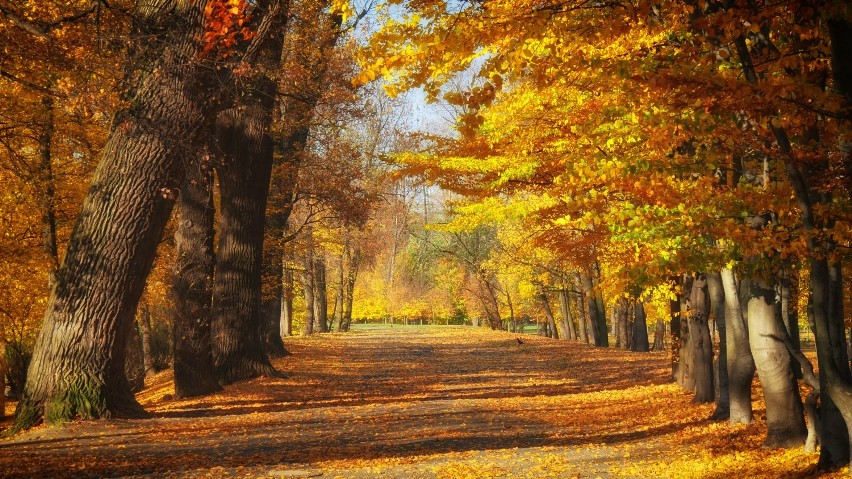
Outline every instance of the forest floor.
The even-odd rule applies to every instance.
[[[514,334],[462,327],[394,327],[294,338],[285,342],[292,355],[274,362],[285,377],[256,379],[229,386],[221,393],[197,399],[172,400],[171,373],[163,372],[153,378],[138,398],[154,418],[145,420],[78,421],[64,428],[39,428],[0,442],[0,477],[264,477],[381,478],[617,478],[674,477],[697,478],[761,477],[806,477],[813,474],[817,454],[760,448],[765,430],[763,401],[755,387],[755,424],[735,427],[708,420],[714,406],[690,404],[691,396],[670,382],[666,353],[633,353],[525,335],[519,345]]]

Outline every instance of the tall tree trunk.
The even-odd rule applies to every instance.
[[[539,300],[541,304],[546,317],[547,322],[555,331],[556,324],[549,301],[546,294],[543,291],[538,293]],[[564,329],[558,337],[566,338]]]
[[[143,357],[143,365],[145,377],[149,377],[155,374],[156,370],[153,356],[152,345],[152,330],[150,308],[147,301],[143,300],[138,308],[137,320],[141,338]]]
[[[350,253],[349,266],[346,278],[343,319],[346,326],[341,330],[345,331],[349,331],[352,320],[353,303],[354,295],[354,290],[360,265],[361,257],[361,250],[356,248],[353,253],[349,248]]]
[[[618,342],[617,346],[625,350],[630,350],[630,334],[629,332],[632,327],[628,320],[629,309],[627,299],[622,296],[616,303],[614,307],[614,315],[616,319],[617,325],[619,331],[618,336]]]
[[[563,287],[563,288],[559,290],[559,302],[561,319],[565,330],[565,337],[570,340],[574,340],[577,339],[577,333],[570,308],[570,299],[568,290]]]
[[[708,272],[707,277],[707,283],[711,306],[719,334],[719,353],[716,363],[716,368],[718,381],[717,386],[716,408],[711,419],[718,420],[730,419],[730,398],[727,355],[727,339],[726,308],[725,295],[720,272]]]
[[[42,220],[42,232],[43,248],[49,262],[48,281],[48,289],[52,288],[56,280],[56,273],[59,267],[58,247],[56,227],[55,182],[53,173],[52,154],[52,142],[55,128],[54,107],[54,98],[46,95],[42,100],[41,133],[39,137],[39,149],[40,163],[39,167],[40,197]]]
[[[798,303],[798,275],[795,271],[785,270],[780,281],[780,298],[781,317],[790,338],[793,347],[796,352],[801,352],[801,346],[799,326]],[[794,376],[798,379],[802,379],[802,368],[798,361],[793,361],[792,365]]]
[[[666,324],[663,319],[658,319],[656,323],[654,334],[654,341],[651,350],[656,351],[660,351],[664,350],[665,346],[665,338]]]
[[[312,241],[311,237],[312,233],[312,229],[307,227],[306,233],[308,243],[305,254],[303,264],[304,270],[302,276],[302,282],[306,311],[305,324],[302,335],[311,335],[314,333],[315,317],[315,296],[314,259]]]
[[[327,284],[326,279],[326,268],[324,256],[319,255],[314,258],[314,264],[315,310],[316,332],[324,333],[329,331],[328,324]]]
[[[682,384],[681,352],[682,346],[681,330],[682,330],[680,293],[676,293],[674,298],[670,300],[669,304],[670,314],[670,332],[671,340],[670,347],[671,361],[672,377],[678,384]]]
[[[587,301],[584,296],[585,284],[580,274],[576,276],[577,287],[580,292],[579,294],[578,301],[579,322],[578,326],[579,338],[581,342],[588,344],[589,342],[588,326],[589,322],[588,315]]]
[[[751,387],[756,368],[750,348],[748,324],[742,313],[747,310],[742,307],[744,301],[741,297],[740,292],[742,288],[733,271],[726,267],[720,273],[724,293],[725,305],[727,357],[730,404],[730,410],[729,423],[734,424],[742,423],[749,424],[753,421],[753,415],[751,395]]]
[[[294,290],[294,280],[292,270],[288,268],[286,262],[282,261],[282,291],[280,321],[280,337],[284,338],[292,335],[293,308]]]
[[[344,285],[344,252],[341,252],[339,259],[339,266],[336,279],[336,289],[333,322],[336,322],[338,331],[340,331],[343,318]]]
[[[776,295],[775,289],[760,280],[752,279],[748,304],[748,317],[749,339],[761,386],[765,396],[768,432],[766,443],[767,447],[799,447],[804,445],[807,434],[803,413],[803,407],[797,384],[790,366],[790,354],[780,338],[786,333],[779,330],[781,322],[776,319],[775,299]]]
[[[147,415],[131,393],[124,371],[124,355],[132,321],[160,239],[173,206],[172,191],[182,185],[184,145],[191,150],[202,144],[202,129],[210,115],[212,92],[204,76],[210,71],[199,62],[200,38],[204,31],[203,12],[205,2],[181,2],[162,0],[138,5],[134,16],[133,47],[123,96],[134,106],[118,113],[70,239],[68,249],[54,284],[28,373],[28,381],[16,413],[16,428],[30,427],[43,418],[47,423],[61,423],[75,418],[138,417]]]
[[[713,367],[713,351],[708,322],[710,303],[706,275],[700,272],[695,278],[690,292],[689,331],[689,344],[691,355],[692,372],[695,384],[695,395],[692,402],[701,403],[713,402],[715,398]]]
[[[595,306],[597,311],[596,320],[596,325],[597,335],[595,336],[596,342],[596,346],[603,347],[608,347],[609,345],[608,331],[606,321],[606,314],[605,305],[600,286],[600,264],[596,261],[594,265],[592,275],[594,283]]]
[[[600,323],[597,318],[598,310],[593,282],[591,277],[587,275],[582,276],[583,287],[583,291],[586,298],[586,307],[588,322],[588,333],[590,342],[599,347],[601,341],[597,338],[600,334],[598,327]]]
[[[6,391],[6,376],[7,372],[6,359],[6,342],[1,340],[0,341],[0,419],[5,418],[6,396],[5,389]]]
[[[690,297],[693,278],[689,275],[682,277],[682,292],[679,296],[681,317],[680,326],[680,356],[679,360],[681,373],[680,378],[680,384],[684,389],[695,392],[695,379],[692,348],[689,325],[689,311],[688,302]]]
[[[643,301],[637,297],[635,301],[634,310],[633,332],[632,336],[631,351],[638,352],[649,352],[649,342],[647,324],[646,314]]]
[[[211,337],[211,312],[213,289],[214,261],[214,216],[212,164],[209,157],[198,152],[187,166],[187,175],[179,194],[177,228],[175,235],[176,258],[173,271],[172,300],[172,316],[174,355],[174,376],[175,398],[181,398],[205,395],[220,390],[214,365]]]

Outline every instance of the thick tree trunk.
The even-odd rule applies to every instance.
[[[636,298],[634,308],[634,315],[633,330],[631,346],[631,351],[638,352],[649,352],[649,341],[646,314],[644,307],[644,303],[638,298]]]
[[[715,420],[724,420],[730,418],[730,398],[727,357],[727,333],[725,296],[720,273],[711,271],[707,276],[707,286],[713,313],[719,334],[719,354],[716,361],[717,383],[716,408],[711,418]]]
[[[214,309],[213,334],[214,356],[219,379],[223,384],[258,376],[268,376],[276,374],[265,353],[260,333],[262,325],[261,294],[262,260],[266,203],[272,164],[272,143],[265,131],[270,122],[274,85],[265,81],[265,85],[245,99],[245,105],[222,113],[217,123],[217,135],[227,161],[219,170],[221,206],[220,219],[220,235],[216,261],[217,269],[214,286]]]
[[[179,195],[178,208],[178,225],[175,237],[176,258],[174,269],[172,291],[172,317],[173,329],[175,398],[181,398],[205,395],[220,390],[213,359],[213,349],[211,339],[211,311],[213,291],[214,257],[214,217],[212,163],[199,153],[194,156],[197,160],[187,165],[187,175]]]
[[[588,322],[588,334],[590,342],[596,346],[600,346],[602,341],[597,337],[600,335],[599,326],[600,322],[597,317],[598,313],[598,309],[592,276],[584,275],[582,278],[584,294],[587,302],[586,307]]]
[[[134,19],[134,39],[125,97],[133,107],[118,113],[73,232],[62,266],[57,274],[31,364],[24,395],[17,408],[16,428],[34,426],[43,417],[47,423],[61,423],[77,417],[92,418],[115,416],[138,417],[146,415],[132,394],[123,370],[127,337],[159,241],[173,206],[172,191],[182,185],[184,146],[193,149],[202,143],[200,131],[207,122],[213,98],[199,66],[200,37],[203,33],[203,2],[176,2],[161,0],[138,6]]]
[[[730,413],[729,420],[731,424],[743,423],[750,424],[753,420],[753,414],[751,396],[751,387],[755,371],[755,365],[750,348],[747,322],[743,315],[743,309],[739,291],[740,286],[732,269],[725,268],[720,271],[725,303],[727,359],[729,386]]]
[[[775,303],[776,294],[775,289],[756,279],[751,281],[751,288],[748,303],[748,317],[749,339],[761,386],[765,396],[768,432],[766,443],[767,447],[799,447],[804,445],[807,434],[803,413],[803,407],[797,384],[790,366],[790,354],[780,338],[786,333],[779,330],[781,323],[775,317],[776,312]]]
[[[586,306],[588,302],[586,301],[584,293],[585,289],[583,280],[581,276],[577,275],[576,279],[577,287],[580,292],[578,298],[577,309],[579,313],[578,336],[580,341],[587,344],[589,343],[589,338],[588,327],[589,323],[588,314],[589,309]]]
[[[328,324],[328,309],[327,294],[326,267],[324,257],[320,255],[314,258],[314,281],[315,293],[314,298],[315,302],[314,304],[316,325],[315,332],[324,333],[329,331]]]
[[[688,316],[689,326],[689,344],[695,395],[692,402],[701,403],[714,402],[715,398],[713,367],[713,351],[708,322],[710,303],[706,275],[702,273],[695,276],[690,295],[690,308]]]

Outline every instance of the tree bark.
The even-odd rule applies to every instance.
[[[729,420],[730,424],[750,424],[753,420],[753,414],[751,396],[751,385],[756,370],[749,343],[748,323],[744,317],[739,283],[732,269],[725,268],[720,271],[725,303],[727,358],[729,386],[730,412]]]
[[[574,340],[577,339],[577,334],[570,307],[570,299],[569,292],[564,287],[559,290],[560,311],[562,322],[564,325],[565,333],[565,337],[570,340]]]
[[[546,317],[548,323],[550,328],[555,331],[556,327],[556,323],[546,293],[540,291],[539,295],[539,299]],[[562,334],[557,335],[557,339],[560,337],[565,338],[566,336],[565,332],[563,327]]]
[[[312,335],[314,332],[315,318],[315,299],[314,295],[315,291],[314,278],[314,263],[312,241],[312,228],[306,228],[307,244],[303,265],[304,269],[302,276],[302,282],[306,313],[303,335]]]
[[[631,346],[631,351],[638,352],[649,352],[649,340],[648,335],[646,314],[643,301],[636,297],[634,308],[634,315],[633,330]]]
[[[630,350],[630,335],[629,331],[633,328],[628,320],[629,312],[629,308],[627,299],[621,296],[614,307],[614,315],[616,319],[618,331],[617,346],[625,350]]]
[[[172,291],[172,323],[173,329],[175,398],[181,398],[205,395],[220,390],[213,361],[213,348],[211,340],[211,311],[213,292],[214,254],[214,217],[212,164],[209,159],[198,153],[187,167],[187,175],[179,195],[178,205],[177,230],[175,234],[176,259],[174,267]]]
[[[662,351],[665,347],[665,335],[666,327],[664,319],[658,319],[655,327],[654,336],[654,341],[651,350],[654,351]]]
[[[672,377],[678,384],[682,384],[681,351],[682,346],[681,329],[681,308],[680,295],[675,293],[675,298],[670,300],[669,304],[670,310],[670,330],[671,342],[670,346],[671,360]]]
[[[143,357],[143,365],[145,377],[150,377],[156,373],[156,366],[154,360],[151,341],[152,328],[150,314],[150,308],[147,302],[143,300],[138,309],[137,316],[137,320],[141,338]]]
[[[134,17],[133,46],[124,97],[133,106],[118,113],[72,234],[62,267],[57,273],[31,363],[24,395],[16,411],[16,428],[30,427],[42,419],[55,425],[75,418],[138,417],[147,415],[131,393],[124,371],[124,353],[134,314],[154,258],[155,251],[173,207],[172,190],[182,185],[184,148],[191,150],[202,144],[201,133],[211,110],[211,85],[204,80],[209,69],[199,68],[200,38],[204,30],[203,16],[204,2],[185,2],[162,0],[138,5]]]
[[[342,251],[339,258],[339,266],[336,279],[336,289],[333,322],[337,324],[337,329],[339,332],[343,319],[343,310],[345,277],[344,272],[344,252]]]
[[[596,346],[603,347],[608,347],[609,345],[608,331],[606,321],[606,314],[605,305],[600,286],[600,265],[596,260],[592,274],[594,285],[594,289],[596,313],[597,313],[595,326],[597,331],[596,340]]]
[[[790,366],[790,355],[780,338],[783,333],[779,330],[781,322],[776,319],[775,299],[776,295],[775,289],[769,286],[761,280],[753,279],[751,283],[750,294],[748,302],[748,317],[749,339],[761,386],[765,396],[768,432],[766,443],[766,447],[799,447],[804,445],[807,434],[803,413],[803,406],[796,382]]]
[[[730,398],[727,355],[727,332],[725,296],[720,272],[709,272],[706,277],[711,306],[719,334],[719,353],[716,363],[716,368],[718,381],[717,385],[716,408],[711,418],[715,420],[724,420],[730,418]]]
[[[286,266],[286,262],[282,261],[282,291],[280,319],[280,337],[284,338],[292,335],[293,306],[294,292],[294,280],[292,270]]]
[[[43,248],[49,262],[48,279],[48,290],[52,288],[56,280],[56,273],[59,267],[58,246],[56,227],[55,182],[53,173],[52,150],[52,142],[55,129],[54,100],[52,96],[44,96],[42,102],[41,133],[39,137],[39,149],[40,163],[39,167],[40,197],[42,220],[42,230]]]
[[[692,402],[699,403],[714,402],[715,398],[713,367],[713,351],[708,324],[710,305],[706,275],[702,273],[695,276],[690,293],[690,307],[688,316],[689,326],[689,345],[695,394]]]
[[[351,326],[352,318],[354,291],[361,260],[361,252],[358,248],[353,252],[349,249],[346,250],[349,251],[349,266],[346,278],[343,319],[345,326],[341,331],[349,331]]]
[[[324,333],[329,331],[328,324],[328,313],[326,271],[325,261],[323,255],[317,255],[314,260],[314,284],[315,290],[314,299],[314,303],[316,326],[316,332]]]

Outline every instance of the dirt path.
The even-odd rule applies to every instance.
[[[325,477],[329,478],[594,477],[656,477],[671,475],[663,468],[688,430],[706,426],[709,408],[688,405],[688,396],[667,382],[667,365],[663,353],[641,354],[591,348],[585,345],[526,336],[520,346],[511,334],[468,328],[393,328],[291,340],[287,344],[293,355],[276,363],[285,378],[263,378],[229,386],[223,393],[196,400],[172,401],[170,375],[161,373],[139,397],[154,419],[79,422],[62,429],[39,429],[0,443],[0,477],[162,476],[183,477]]]

